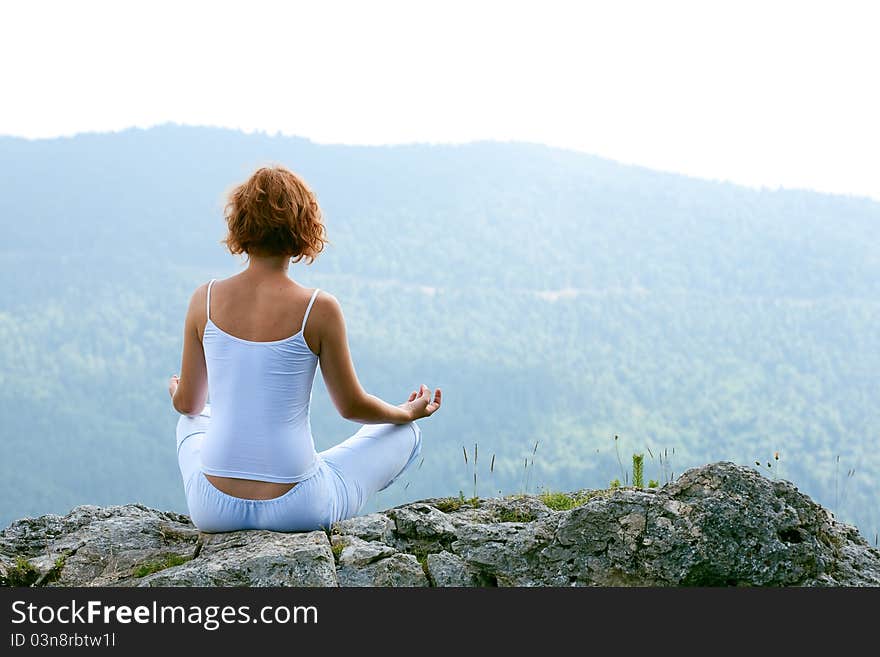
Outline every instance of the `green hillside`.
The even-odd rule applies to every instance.
[[[479,443],[479,494],[604,486],[621,474],[615,447],[626,465],[632,451],[646,452],[646,478],[658,479],[708,461],[727,459],[746,465],[760,459],[872,538],[880,526],[880,412],[880,202],[796,191],[761,191],[628,167],[582,154],[528,144],[479,143],[460,146],[351,147],[319,145],[300,139],[171,125],[40,141],[0,137],[0,218],[3,230],[0,306],[0,526],[19,516],[66,511],[73,504],[138,502],[185,511],[174,453],[174,414],[164,383],[179,367],[183,315],[194,287],[242,266],[222,248],[224,192],[261,164],[278,161],[301,173],[320,197],[332,243],[313,266],[292,265],[294,279],[332,291],[344,306],[358,374],[368,390],[396,403],[420,383],[444,388],[444,409],[424,421],[424,464],[375,502],[381,507],[421,497],[473,492],[473,474],[461,451]],[[316,443],[323,449],[355,432],[357,426],[336,416],[318,376],[312,415]],[[655,457],[663,451],[671,463],[664,473]]]

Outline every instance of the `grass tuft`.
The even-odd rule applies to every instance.
[[[589,493],[584,493],[572,495],[566,493],[545,491],[539,495],[539,499],[549,508],[556,511],[563,511],[572,509],[583,505],[596,495]]]
[[[462,497],[448,497],[435,501],[434,504],[435,508],[442,512],[447,513],[459,510],[465,501]]]
[[[40,579],[40,573],[25,557],[17,556],[15,566],[8,570],[5,580],[2,584],[6,586],[15,587],[26,587],[34,585]]]
[[[534,513],[513,508],[505,508],[496,513],[496,518],[498,522],[530,522],[536,519],[537,517]]]
[[[134,576],[139,578],[173,567],[181,565],[191,560],[190,556],[172,555],[167,556],[163,561],[152,562],[141,564],[134,572]]]

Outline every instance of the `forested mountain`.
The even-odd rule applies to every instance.
[[[192,291],[207,279],[233,274],[243,265],[222,247],[224,193],[262,164],[279,162],[302,174],[319,196],[331,243],[314,265],[292,265],[294,280],[331,291],[343,305],[358,374],[368,390],[398,404],[420,383],[444,388],[444,408],[423,423],[424,463],[374,503],[381,507],[425,496],[473,493],[473,458],[466,466],[461,449],[479,444],[478,494],[607,486],[635,452],[646,452],[646,478],[664,479],[707,461],[727,459],[778,473],[860,528],[872,541],[879,526],[880,430],[880,202],[799,191],[762,191],[629,167],[587,155],[523,143],[479,143],[455,146],[356,147],[319,145],[303,139],[170,125],[39,141],[0,137],[0,219],[3,231],[0,303],[0,525],[20,516],[68,510],[73,504],[138,502],[185,511],[173,445],[176,418],[165,389],[167,377],[179,369],[183,317]],[[318,375],[311,421],[319,450],[347,437],[358,427],[336,416]]]

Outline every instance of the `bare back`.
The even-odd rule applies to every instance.
[[[313,290],[302,286],[285,276],[263,277],[249,276],[247,271],[227,279],[216,281],[213,285],[211,297],[211,322],[222,331],[237,338],[253,342],[269,342],[287,339],[297,334],[302,324]],[[247,499],[271,499],[287,492],[297,484],[280,483],[242,479],[205,474],[210,483],[226,494]],[[305,328],[303,338],[309,348],[315,353],[313,346],[320,343],[313,324],[309,323]],[[200,340],[203,336],[208,315],[206,310],[204,318],[199,318]]]
[[[230,278],[216,281],[213,287],[211,302],[211,321],[224,332],[244,340],[259,342],[283,340],[296,334],[301,326],[313,289],[303,287],[285,276],[261,279],[255,279],[244,272]],[[319,342],[316,322],[309,322],[306,327],[304,337],[307,344],[314,353]],[[202,338],[207,318],[206,313],[198,323]]]

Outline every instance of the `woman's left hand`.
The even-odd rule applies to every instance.
[[[179,375],[172,375],[169,380],[168,385],[168,389],[170,396],[173,400],[174,396],[179,384]]]

